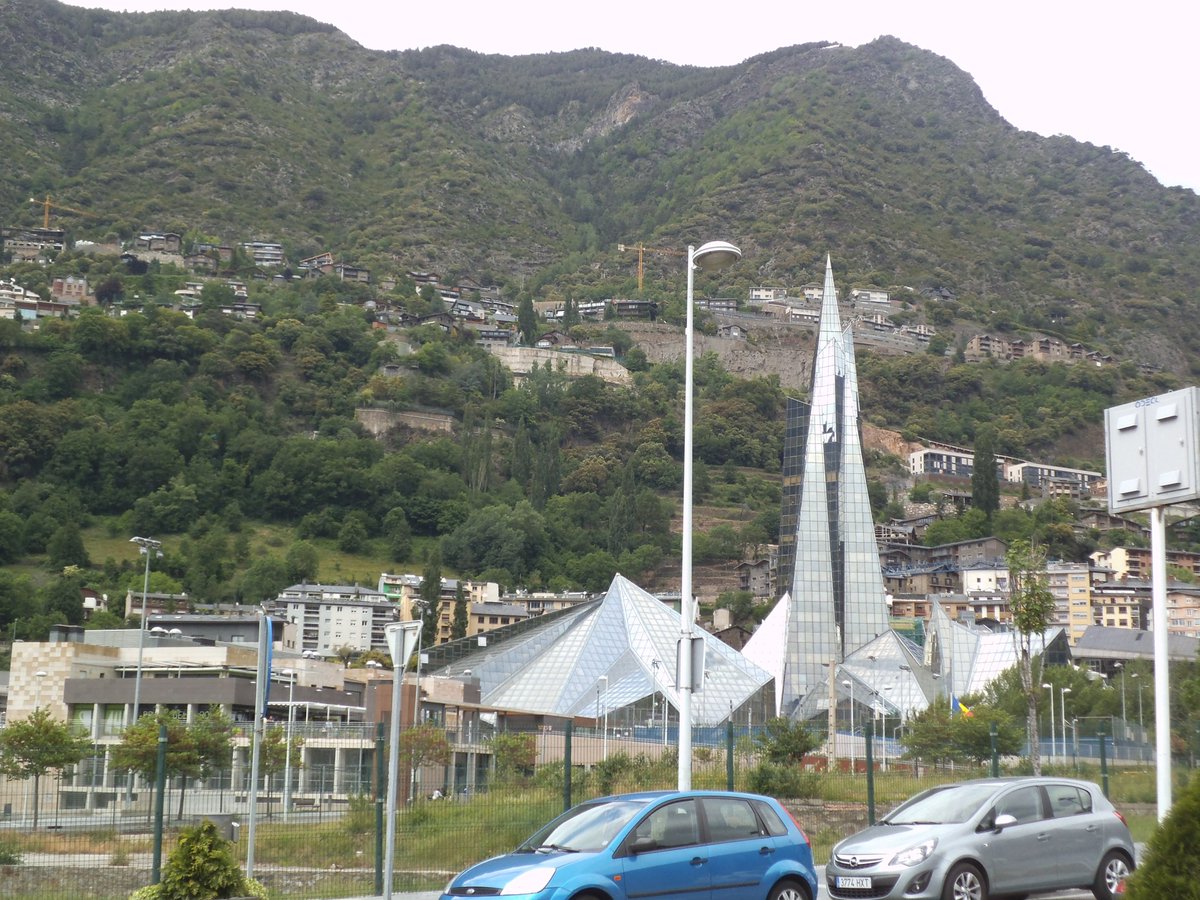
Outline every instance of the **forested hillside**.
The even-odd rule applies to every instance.
[[[887,37],[858,49],[815,44],[782,49],[728,68],[698,69],[592,50],[521,58],[488,57],[448,47],[388,54],[365,51],[331,28],[300,16],[251,12],[120,14],[66,7],[51,0],[7,0],[0,16],[0,78],[0,216],[6,226],[42,224],[31,195],[61,202],[52,215],[76,239],[127,241],[146,230],[179,232],[185,243],[280,240],[291,263],[321,251],[372,270],[372,284],[267,277],[241,253],[206,288],[194,319],[170,308],[192,274],[174,265],[65,251],[46,265],[0,261],[0,276],[45,296],[54,277],[85,276],[102,305],[34,329],[0,320],[0,632],[38,638],[52,622],[81,620],[81,586],[119,595],[142,584],[132,534],[151,534],[165,543],[150,585],[208,601],[259,602],[298,579],[372,583],[385,568],[489,578],[509,587],[600,589],[619,571],[649,588],[677,588],[683,363],[664,355],[654,364],[616,323],[563,323],[582,343],[610,345],[634,376],[624,388],[540,368],[520,385],[466,334],[429,325],[385,330],[378,311],[419,316],[442,308],[406,274],[433,269],[450,285],[469,278],[515,304],[637,296],[636,255],[616,251],[620,241],[663,249],[646,255],[644,298],[656,300],[669,326],[682,320],[682,248],[716,236],[738,242],[744,259],[718,277],[699,277],[698,295],[744,298],[755,284],[794,289],[815,278],[832,252],[840,291],[875,285],[900,297],[898,318],[937,330],[936,352],[893,357],[859,352],[863,415],[910,438],[971,445],[985,428],[997,452],[1099,468],[1103,408],[1179,385],[1191,374],[1200,327],[1200,206],[1193,192],[1163,189],[1136,163],[1107,149],[1016,132],[987,105],[971,79],[944,59]],[[727,566],[777,537],[784,397],[777,377],[729,374],[712,354],[697,362],[697,562]],[[981,329],[1014,337],[1048,333],[1115,356],[1106,368],[962,362],[964,340]],[[1072,508],[1051,504],[1038,513],[1011,512],[997,526],[1005,537],[1034,536],[1060,556],[1082,559],[1098,538],[1071,532]],[[357,424],[354,411],[365,406],[450,413],[453,434],[396,431],[377,441]],[[872,455],[870,488],[878,517],[896,513],[910,488],[900,459]],[[263,315],[242,321],[219,313],[232,298],[225,278],[243,279]],[[952,527],[965,537],[986,525],[967,517]]]
[[[92,216],[62,215],[77,237],[129,236],[147,228],[230,242],[258,237],[282,240],[293,260],[328,249],[377,273],[432,270],[544,299],[622,296],[637,290],[631,259],[615,250],[620,241],[675,249],[716,236],[735,240],[746,256],[718,285],[724,295],[741,297],[755,283],[793,288],[818,276],[825,252],[832,252],[847,283],[910,291],[914,315],[961,335],[980,328],[1015,334],[1042,330],[1117,356],[1190,373],[1200,324],[1195,287],[1200,281],[1200,200],[1192,191],[1164,188],[1125,155],[1060,137],[1046,139],[1011,128],[986,102],[972,79],[945,59],[888,37],[856,49],[817,43],[786,48],[729,67],[701,69],[594,50],[513,58],[486,56],[449,47],[397,53],[368,52],[325,24],[290,14],[237,11],[133,15],[67,7],[51,0],[9,0],[0,11],[0,53],[16,63],[1,70],[0,216],[30,225],[39,211],[26,200],[49,195]],[[653,257],[644,292],[678,313],[681,287],[678,259]]]

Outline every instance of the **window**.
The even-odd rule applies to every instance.
[[[748,801],[733,798],[706,798],[701,801],[708,826],[710,839],[713,843],[747,839],[760,836],[763,831]]]
[[[995,809],[995,815],[989,818],[1005,814],[1011,815],[1017,820],[1017,824],[1023,824],[1040,820],[1042,816],[1041,799],[1039,789],[1035,786],[1017,788],[1000,799]]]
[[[658,849],[668,849],[692,845],[698,843],[699,835],[696,800],[685,800],[662,807],[649,814],[635,829],[632,836],[634,840],[652,839]]]
[[[1092,799],[1089,793],[1072,785],[1052,785],[1047,788],[1052,818],[1060,818],[1092,812]]]

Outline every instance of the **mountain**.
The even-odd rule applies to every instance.
[[[536,299],[633,294],[636,264],[615,249],[620,241],[670,249],[720,236],[740,244],[745,258],[719,285],[723,295],[743,296],[754,283],[795,288],[817,277],[827,251],[842,283],[902,291],[910,316],[956,332],[1049,333],[1119,356],[1189,375],[1200,358],[1200,198],[1191,190],[1164,187],[1126,155],[1061,136],[1046,138],[1016,130],[991,108],[969,76],[945,59],[887,36],[858,48],[818,43],[785,48],[724,68],[688,67],[593,49],[511,58],[445,47],[387,53],[365,50],[331,27],[298,15],[241,11],[130,14],[78,9],[47,0],[6,0],[0,7],[0,155],[0,215],[6,224],[34,224],[39,213],[27,198],[48,195],[95,217],[66,219],[79,237],[169,229],[196,238],[281,240],[295,259],[327,249],[378,272],[431,269],[533,293]],[[682,281],[678,260],[648,257],[646,295],[677,301]]]

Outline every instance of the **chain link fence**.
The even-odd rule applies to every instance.
[[[386,746],[376,726],[296,726],[304,750],[251,785],[247,753],[236,754],[234,767],[199,778],[164,778],[161,831],[157,833],[155,785],[106,767],[104,747],[69,771],[23,782],[0,782],[0,853],[5,897],[27,900],[60,898],[124,898],[153,879],[156,836],[166,859],[181,828],[210,818],[232,842],[241,861],[246,862],[249,810],[255,805],[254,877],[265,884],[273,897],[320,898],[375,896],[382,892]],[[477,735],[434,730],[436,738],[418,751],[402,739],[393,891],[439,890],[456,871],[488,856],[507,851],[569,805],[606,794],[676,787],[678,775],[675,728],[570,728]],[[839,734],[831,757],[825,734],[814,735],[817,750],[798,761],[769,762],[756,728],[696,728],[693,740],[692,784],[696,788],[751,790],[784,798],[808,833],[818,862],[825,862],[834,843],[918,791],[935,784],[1029,768],[1022,758],[998,759],[979,765],[933,767],[905,758],[895,737],[876,741],[868,733]],[[1117,802],[1154,803],[1154,769],[1123,759],[1115,785]],[[1102,780],[1098,740],[1081,740],[1071,756],[1045,762],[1047,771]]]

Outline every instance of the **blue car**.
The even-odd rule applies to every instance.
[[[672,792],[633,793],[587,801],[560,815],[510,853],[481,862],[456,876],[448,885],[440,900],[497,896],[534,898],[538,900],[817,900],[818,888],[811,848],[804,831],[777,800],[752,794],[710,791]]]

